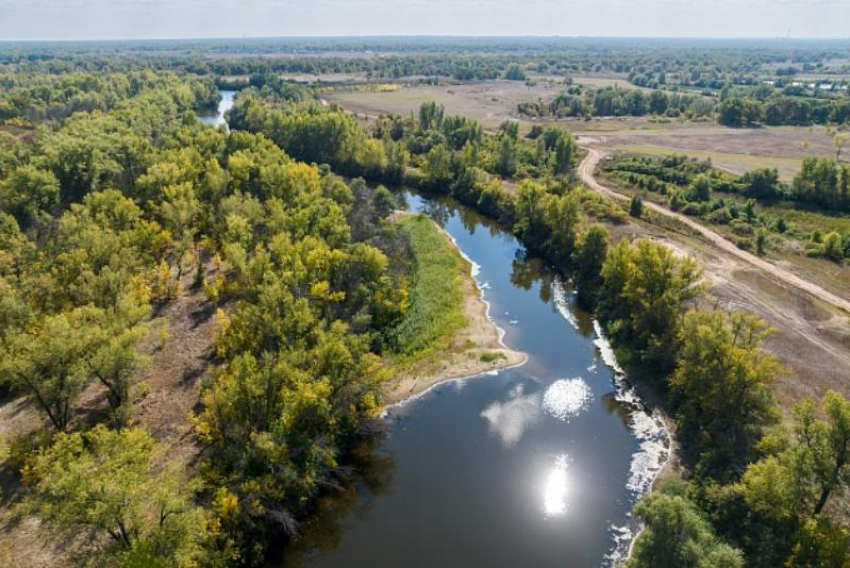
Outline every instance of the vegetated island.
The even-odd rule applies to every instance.
[[[464,258],[451,238],[433,221],[423,215],[399,213],[394,220],[409,236],[414,255],[414,278],[408,314],[396,330],[396,343],[402,347],[393,361],[393,375],[386,392],[385,401],[389,404],[397,403],[422,393],[438,384],[449,380],[473,376],[497,369],[518,366],[525,362],[527,354],[507,348],[501,340],[502,332],[488,316],[488,306],[473,278],[471,262]]]

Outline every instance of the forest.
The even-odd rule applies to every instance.
[[[14,479],[15,514],[36,516],[50,535],[86,535],[75,562],[110,566],[264,566],[273,558],[272,545],[294,537],[324,491],[337,484],[377,430],[393,360],[430,347],[421,320],[452,328],[450,308],[417,303],[416,283],[440,291],[448,273],[418,274],[411,249],[426,250],[435,237],[409,220],[393,223],[398,188],[454,197],[503,227],[575,284],[578,302],[599,320],[629,375],[657,392],[674,423],[688,474],[647,495],[634,510],[645,524],[626,566],[846,566],[850,555],[845,496],[850,485],[850,401],[835,391],[797,404],[786,421],[770,387],[785,370],[763,344],[773,330],[755,315],[702,303],[708,285],[700,265],[652,239],[613,239],[612,230],[642,213],[605,199],[579,183],[575,171],[582,152],[572,134],[554,126],[536,126],[524,135],[513,120],[491,132],[469,117],[448,115],[440,103],[424,103],[415,115],[384,115],[363,123],[335,103],[323,104],[306,89],[269,77],[279,71],[365,71],[373,77],[413,74],[450,76],[460,81],[495,77],[524,81],[526,71],[559,73],[602,65],[647,76],[674,49],[683,59],[665,72],[700,87],[708,56],[720,81],[756,76],[763,62],[792,59],[795,65],[817,65],[840,48],[740,51],[721,45],[709,51],[674,46],[540,47],[542,56],[504,41],[497,56],[483,52],[454,58],[430,52],[455,47],[432,45],[423,53],[415,40],[387,58],[265,58],[255,54],[280,47],[245,40],[245,58],[218,57],[233,45],[180,46],[186,53],[164,55],[156,42],[80,56],[64,45],[0,50],[0,389],[8,400],[26,395],[45,421],[35,433],[2,440],[4,468]],[[618,177],[670,199],[671,207],[737,227],[756,249],[764,232],[789,230],[758,208],[760,201],[785,200],[842,212],[850,207],[850,169],[833,159],[809,159],[790,185],[768,169],[731,178],[696,160],[627,158],[610,167]],[[186,418],[197,453],[188,464],[140,420],[146,387],[138,375],[152,364],[139,347],[152,333],[167,344],[159,316],[192,289],[212,305],[215,331],[212,375],[204,379],[198,404]],[[641,91],[603,89],[565,94],[544,111],[599,115],[692,109],[691,95],[630,95]],[[196,118],[217,105],[221,76],[251,75],[227,116],[228,129],[202,125]],[[850,235],[831,233],[815,238],[817,253],[839,261],[850,255]],[[846,122],[845,103],[829,99],[823,121]],[[771,98],[744,126],[766,121]],[[721,120],[738,99],[728,98],[717,105]],[[746,200],[715,198],[712,189]]]

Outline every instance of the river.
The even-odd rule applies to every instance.
[[[636,527],[629,514],[636,499],[645,492],[666,458],[668,437],[659,418],[647,414],[626,384],[590,315],[577,309],[569,286],[537,259],[529,258],[515,238],[471,210],[451,200],[437,200],[407,194],[409,209],[427,214],[444,227],[474,264],[474,275],[490,306],[490,316],[503,331],[505,344],[530,355],[525,366],[477,377],[445,383],[410,401],[387,409],[387,431],[379,448],[364,459],[353,482],[322,497],[316,514],[302,526],[300,535],[276,562],[286,567],[435,567],[587,567],[613,564],[627,552]]]
[[[226,123],[225,116],[224,118],[225,113],[233,107],[236,91],[230,90],[220,90],[221,99],[219,102],[216,114],[212,115],[202,115],[198,117],[200,122],[218,127]]]

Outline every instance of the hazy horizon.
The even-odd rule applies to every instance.
[[[483,37],[559,37],[658,39],[849,39],[850,2],[835,0],[643,0],[638,2],[623,0],[491,0],[318,0],[308,3],[291,0],[63,0],[0,0],[0,41],[75,41],[191,39],[412,36]]]

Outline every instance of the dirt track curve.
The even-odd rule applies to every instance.
[[[850,301],[835,294],[783,268],[739,248],[733,243],[714,231],[691,219],[655,203],[644,201],[644,206],[659,214],[675,219],[693,229],[718,248],[730,254],[781,281],[787,284],[804,291],[850,314]],[[584,146],[587,154],[578,167],[578,173],[583,182],[590,188],[606,197],[616,200],[630,200],[628,197],[600,184],[594,177],[595,169],[604,155],[599,149]]]

